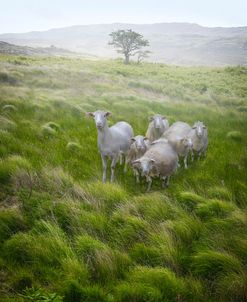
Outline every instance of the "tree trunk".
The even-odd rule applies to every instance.
[[[124,63],[127,64],[129,64],[129,54],[125,54],[125,59]]]

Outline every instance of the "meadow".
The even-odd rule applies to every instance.
[[[110,302],[212,301],[247,301],[247,91],[247,68],[237,66],[222,68],[196,67],[182,67],[148,63],[125,65],[119,60],[86,60],[81,58],[55,57],[33,57],[0,55],[0,271],[0,301]],[[119,120],[125,120],[133,126],[135,134],[144,134],[148,125],[148,119],[154,112],[166,115],[170,123],[180,120],[193,124],[197,119],[207,124],[209,135],[208,157],[190,164],[188,170],[180,169],[172,178],[169,188],[161,189],[159,182],[155,182],[150,193],[146,193],[146,185],[136,184],[130,168],[125,175],[121,166],[116,167],[116,183],[101,183],[102,170],[100,156],[97,149],[97,134],[94,122],[85,116],[85,112],[99,109],[111,111],[110,125]]]

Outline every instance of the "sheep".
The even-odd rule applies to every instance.
[[[192,140],[188,135],[192,129],[187,123],[181,122],[180,121],[175,123],[162,135],[162,139],[167,139],[169,142],[174,148],[178,154],[178,156],[184,158],[184,166],[186,170],[188,168],[188,164],[187,162],[189,153],[191,152],[192,154],[192,144],[193,146]]]
[[[159,139],[162,135],[169,127],[169,123],[166,117],[159,114],[156,114],[150,118],[150,122],[145,136],[149,139],[150,142],[152,142],[155,140]]]
[[[102,181],[105,182],[106,180],[107,160],[108,156],[112,160],[111,165],[111,182],[113,182],[115,177],[114,178],[115,167],[120,155],[125,155],[125,162],[124,171],[126,172],[127,165],[126,164],[126,156],[129,149],[131,143],[131,139],[133,136],[133,130],[131,126],[126,122],[122,121],[117,123],[110,127],[108,127],[107,119],[112,113],[98,110],[94,112],[87,112],[86,115],[94,118],[98,134],[98,146],[101,156],[103,168],[103,174]]]
[[[147,191],[150,191],[151,186],[153,177],[159,177],[162,181],[162,186],[164,187],[169,185],[169,180],[171,175],[176,171],[178,163],[178,156],[176,152],[172,146],[168,142],[162,141],[164,142],[158,142],[150,146],[150,147],[142,157],[132,162],[133,166],[138,168],[139,171],[141,171],[142,175],[146,177],[146,181],[148,182]]]
[[[208,134],[206,126],[202,123],[204,122],[196,121],[198,122],[195,122],[189,134],[190,139],[191,138],[193,146],[192,150],[192,162],[194,158],[194,153],[198,155],[198,159],[200,159],[200,156],[203,154],[205,157],[208,145]]]
[[[176,136],[172,136],[167,139],[165,138],[160,138],[160,139],[153,142],[152,141],[152,145],[157,143],[168,142],[169,142],[174,149],[177,153],[179,158],[183,158],[184,166],[186,170],[188,167],[188,158],[190,151],[192,155],[192,146],[193,146],[191,138],[187,136],[183,137]],[[180,165],[178,162],[178,167],[180,167]]]
[[[141,135],[138,135],[130,139],[132,143],[131,145],[127,155],[127,164],[129,164],[133,161],[141,157],[147,150],[150,144],[148,139],[145,137]],[[133,171],[136,178],[136,182],[139,183],[140,181],[139,176],[139,172],[137,168],[133,167]]]

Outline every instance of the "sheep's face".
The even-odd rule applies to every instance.
[[[132,164],[135,168],[136,166],[140,172],[141,172],[142,176],[148,176],[151,171],[155,163],[155,161],[156,160],[143,157],[144,158],[141,158],[132,162]]]
[[[181,140],[184,147],[190,149],[192,149],[193,146],[192,139],[188,137],[186,137]]]
[[[196,122],[192,128],[195,129],[196,134],[199,138],[203,137],[206,127],[203,123],[198,121],[199,122]]]
[[[112,113],[103,111],[97,110],[99,111],[92,112],[88,112],[87,115],[93,117],[95,121],[96,126],[99,131],[102,131],[104,128],[107,122],[107,117],[111,115],[111,114]]]
[[[163,126],[163,120],[167,119],[166,118],[166,117],[159,114],[157,114],[153,116],[150,119],[150,121],[153,121],[154,127],[156,129],[161,129]]]
[[[147,143],[146,145],[147,138],[143,136],[139,135],[131,139],[132,143],[135,144],[136,149],[139,151],[145,152],[147,148]]]

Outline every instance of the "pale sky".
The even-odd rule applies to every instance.
[[[63,0],[0,0],[0,33],[19,32],[24,32],[36,30],[44,30],[74,25],[93,24],[121,22],[126,23],[149,23],[172,22],[185,22],[196,23],[206,26],[222,26],[226,27],[237,26],[247,26],[247,0],[146,0]]]

